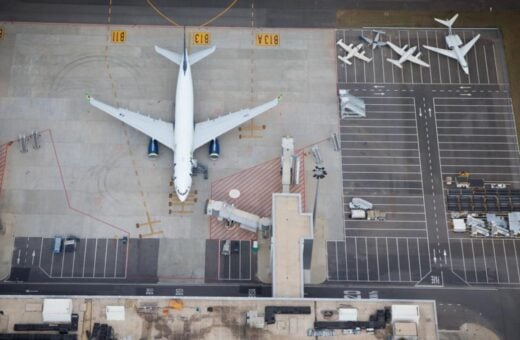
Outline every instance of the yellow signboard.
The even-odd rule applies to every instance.
[[[111,33],[111,39],[112,43],[123,43],[126,41],[127,35],[126,31],[122,30],[112,30]]]
[[[209,32],[194,32],[192,35],[192,44],[195,45],[209,45],[210,43],[210,39],[211,37]]]
[[[4,31],[3,27],[0,27],[0,40],[3,40],[4,36]]]
[[[271,33],[257,33],[256,36],[256,45],[259,46],[279,46],[280,42],[280,36],[279,34]]]

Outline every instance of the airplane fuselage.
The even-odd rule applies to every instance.
[[[460,65],[464,72],[469,75],[469,67],[466,60],[464,56],[460,50],[459,46],[453,46],[452,49],[455,54]]]
[[[173,179],[176,193],[181,201],[185,201],[190,191],[192,180],[192,165],[193,147],[194,125],[194,114],[193,85],[190,66],[187,56],[184,52],[183,61],[180,65],[176,91],[175,108],[174,142],[175,140]]]

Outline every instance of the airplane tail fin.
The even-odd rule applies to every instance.
[[[434,20],[444,25],[449,28],[449,29],[451,33],[451,30],[452,26],[458,17],[458,14],[455,14],[452,18],[448,20],[444,20],[436,18],[434,18]]]
[[[401,62],[400,64],[398,60],[394,60],[394,59],[387,58],[386,60],[396,66],[402,69],[402,65]]]

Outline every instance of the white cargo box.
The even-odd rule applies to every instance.
[[[340,308],[338,317],[339,321],[358,321],[358,312],[356,308]]]
[[[414,322],[418,324],[420,316],[419,309],[419,305],[407,305],[403,304],[403,305],[396,304],[391,306],[392,323],[399,322]]]
[[[71,323],[72,305],[72,299],[44,299],[43,310],[42,314],[43,318],[43,322],[60,323]]]
[[[366,215],[367,217],[365,210],[357,209],[352,209],[351,212],[351,218],[354,219],[366,219]]]
[[[123,306],[106,306],[106,317],[107,321],[124,321],[125,319],[125,307]]]
[[[465,232],[466,230],[466,224],[464,221],[464,219],[453,219],[453,222],[454,232]]]

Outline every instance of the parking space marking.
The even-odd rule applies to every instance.
[[[513,243],[515,258],[517,270],[519,281],[520,283],[520,269],[518,261],[518,255],[516,249],[516,242],[517,241],[513,240]]]
[[[507,256],[505,246],[505,242],[502,238],[502,243],[504,254],[504,258],[506,266],[505,265],[507,277],[508,282],[510,282],[510,277],[509,273],[508,264]]]
[[[370,282],[416,282],[417,272],[422,277],[419,240],[428,240],[424,237],[357,237],[346,237],[345,241],[332,241],[327,241],[328,256],[327,267],[327,276],[329,281],[347,281]],[[389,242],[395,242],[395,248],[392,249],[394,256],[390,256]],[[418,245],[413,254],[410,245],[410,240]],[[381,260],[385,260],[387,273],[382,272]],[[411,261],[412,256],[417,256],[418,262]],[[381,252],[380,249],[384,252],[387,254],[380,259]],[[400,248],[406,248],[406,252],[401,254]],[[345,268],[345,275],[340,270],[340,266]],[[359,262],[366,261],[366,265]],[[391,266],[395,267],[393,273]],[[403,255],[403,261],[399,258]],[[371,248],[375,246],[375,251]],[[353,257],[352,262],[349,257]],[[392,273],[397,274],[392,277]],[[373,257],[375,253],[375,262]],[[339,242],[343,243],[338,246]]]

